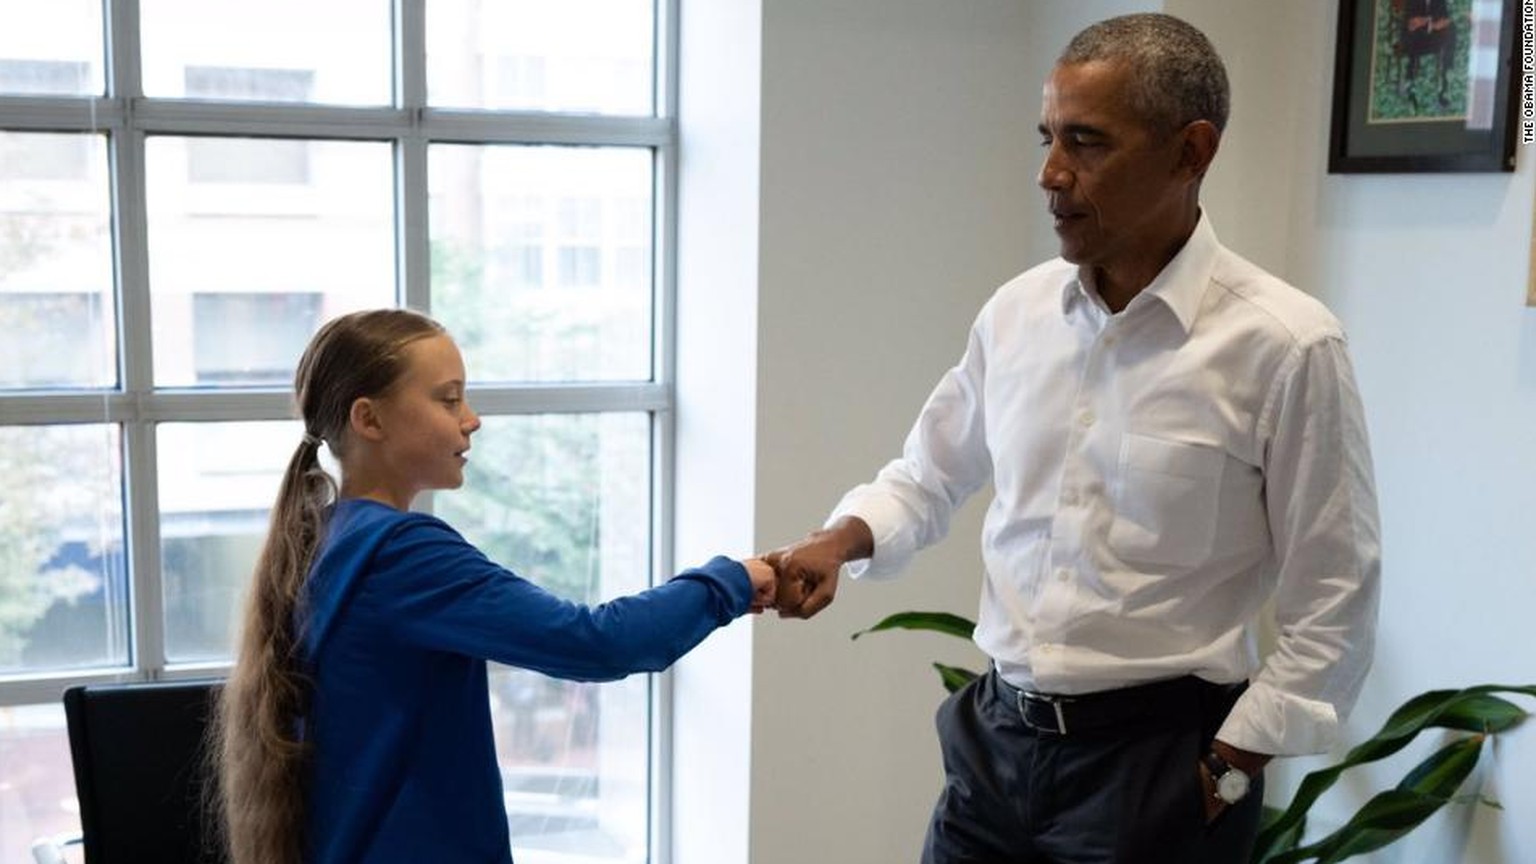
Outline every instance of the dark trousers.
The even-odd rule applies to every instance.
[[[1159,689],[1157,698],[1120,700],[1114,704],[1147,705],[1114,722],[1096,727],[1056,734],[1027,725],[1019,709],[1018,692],[993,673],[983,675],[945,701],[936,716],[947,784],[935,807],[923,854],[923,864],[1247,864],[1256,835],[1262,803],[1263,777],[1255,778],[1250,794],[1206,825],[1199,761],[1241,689],[1181,678],[1171,697],[1168,688]]]

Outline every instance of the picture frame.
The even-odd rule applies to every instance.
[[[1515,132],[1519,92],[1515,43],[1520,14],[1515,0],[1340,0],[1328,166],[1328,173],[1507,172],[1515,169]]]

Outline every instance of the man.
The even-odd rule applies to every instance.
[[[1456,48],[1456,34],[1446,0],[1397,0],[1393,5],[1394,15],[1400,23],[1399,39],[1391,62],[1397,63],[1399,53],[1407,56],[1407,67],[1404,79],[1399,82],[1399,90],[1407,93],[1410,104],[1417,108],[1417,99],[1412,85],[1416,80],[1421,56],[1435,56],[1439,79],[1437,97],[1441,109],[1448,107],[1448,72],[1453,62]]]
[[[982,535],[985,574],[976,639],[994,668],[945,702],[937,717],[947,781],[933,814],[922,860],[931,864],[962,862],[1246,862],[1257,829],[1264,766],[1271,756],[1324,751],[1359,693],[1373,643],[1379,572],[1378,526],[1365,426],[1340,325],[1320,304],[1220,246],[1197,197],[1227,119],[1229,95],[1224,66],[1203,33],[1170,15],[1140,14],[1103,21],[1074,36],[1044,86],[1040,127],[1044,156],[1039,175],[1062,255],[1006,283],[979,312],[963,356],[934,389],[897,458],[840,502],[824,528],[770,556],[780,574],[780,614],[810,617],[832,602],[841,565],[868,579],[890,576],[946,533],[951,512],[990,480],[995,490]],[[1260,666],[1255,645],[1255,619],[1273,597],[1279,644]]]

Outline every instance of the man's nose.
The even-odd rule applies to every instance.
[[[1058,191],[1070,185],[1071,179],[1071,173],[1064,161],[1059,146],[1054,143],[1048,146],[1037,176],[1037,182],[1040,187],[1048,191]]]

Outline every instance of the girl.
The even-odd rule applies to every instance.
[[[479,418],[465,400],[465,371],[458,348],[439,324],[415,312],[392,309],[348,314],[321,327],[299,361],[294,385],[306,432],[285,473],[249,599],[236,664],[224,688],[218,734],[223,816],[234,864],[295,864],[299,862],[512,861],[487,693],[487,659],[573,680],[597,681],[664,669],[716,629],[742,614],[771,606],[775,582],[771,567],[756,559],[741,563],[720,557],[649,590],[590,608],[559,599],[493,563],[441,520],[407,509],[420,491],[458,488]],[[340,489],[317,462],[324,441],[340,463]]]

